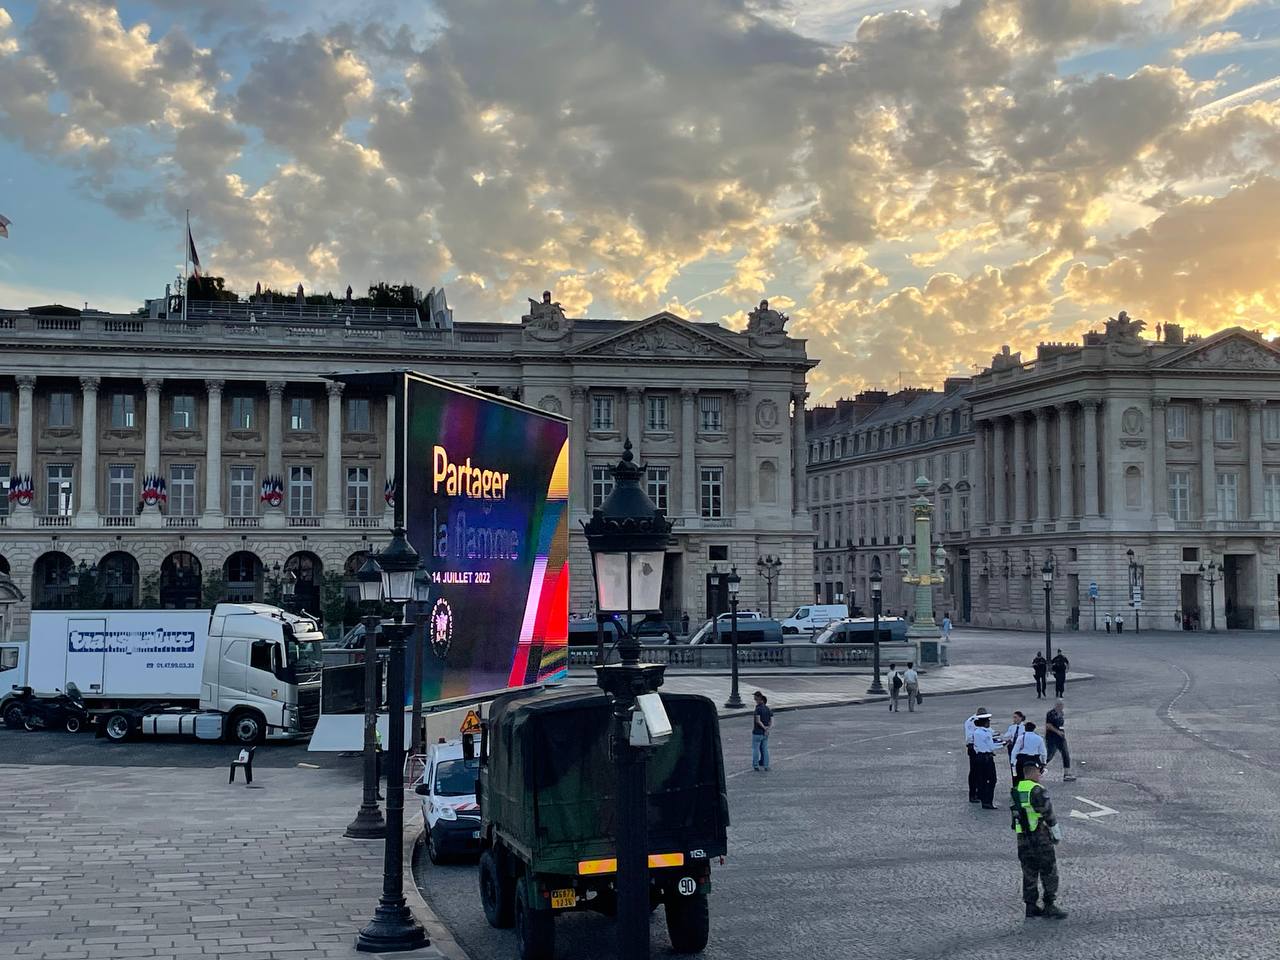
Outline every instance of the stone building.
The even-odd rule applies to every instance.
[[[724,599],[708,596],[707,573],[734,565],[747,574],[760,554],[777,554],[784,562],[777,595],[789,603],[808,596],[812,550],[803,485],[807,358],[804,343],[785,334],[786,317],[761,302],[741,333],[663,312],[641,320],[568,318],[547,292],[519,322],[454,322],[441,294],[433,291],[424,310],[376,309],[356,303],[207,302],[153,301],[137,316],[48,306],[0,312],[0,573],[9,573],[26,597],[13,614],[16,635],[24,635],[31,606],[75,605],[90,569],[94,603],[130,607],[146,600],[170,607],[199,607],[212,587],[228,598],[269,598],[286,570],[296,573],[303,605],[317,609],[324,572],[349,578],[366,552],[385,543],[390,515],[383,498],[393,400],[324,381],[323,373],[410,367],[572,417],[571,609],[586,614],[592,603],[590,568],[579,524],[610,490],[609,472],[628,437],[647,468],[648,492],[676,524],[664,586],[664,612],[698,618]],[[763,582],[743,576],[742,605],[763,605]]]

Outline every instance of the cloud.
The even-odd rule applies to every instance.
[[[1172,0],[1169,18],[1172,23],[1183,26],[1203,26],[1222,22],[1237,13],[1258,4],[1259,0]]]
[[[1175,49],[1172,53],[1173,58],[1178,61],[1207,54],[1218,53],[1238,45],[1242,39],[1241,35],[1234,31],[1217,31],[1210,34],[1198,36],[1186,44]]]

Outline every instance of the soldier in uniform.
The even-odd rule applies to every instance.
[[[1055,846],[1061,839],[1061,828],[1057,823],[1048,791],[1040,784],[1043,770],[1038,757],[1023,754],[1017,760],[1022,775],[1011,791],[1012,827],[1017,835],[1017,848],[1023,876],[1022,889],[1027,917],[1066,918],[1068,913],[1055,905],[1059,881],[1057,870]],[[1042,887],[1043,893],[1043,907],[1037,904]]]

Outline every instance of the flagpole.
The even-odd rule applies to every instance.
[[[185,326],[188,317],[187,304],[189,288],[188,269],[190,246],[189,208],[187,208],[185,219],[186,232],[183,237],[183,249],[184,255],[182,300],[183,304],[182,320]]]

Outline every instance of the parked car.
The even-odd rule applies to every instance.
[[[763,643],[783,643],[783,633],[780,621],[757,617],[744,619],[740,617],[738,621],[738,644]],[[709,621],[689,640],[691,644],[732,643],[732,623],[730,619],[717,618],[715,622]]]
[[[480,812],[475,793],[479,769],[479,758],[465,758],[461,739],[432,745],[429,750],[423,775],[415,785],[415,793],[421,798],[427,853],[432,863],[438,864],[455,857],[477,858],[480,848]]]
[[[862,643],[869,643],[873,641],[873,628],[874,622],[872,618],[846,618],[831,623],[811,641],[819,644]],[[907,638],[908,622],[902,617],[882,617],[879,621],[879,638],[881,642],[904,642]]]
[[[659,616],[649,616],[634,625],[634,632],[643,644],[675,644],[678,631],[672,623],[663,619]]]
[[[781,621],[783,632],[791,634],[811,632],[823,629],[834,620],[842,619],[848,617],[848,607],[844,604],[813,604],[798,607],[791,616]]]
[[[570,646],[582,647],[587,646],[594,647],[597,643],[597,627],[594,619],[572,620],[568,625],[568,642]],[[620,629],[615,622],[610,620],[603,623],[605,646],[610,646],[620,638],[621,634]]]

